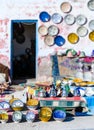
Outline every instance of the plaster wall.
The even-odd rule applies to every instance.
[[[55,25],[59,28],[59,35],[63,36],[64,37],[66,41],[64,45],[60,47],[59,47],[56,45],[50,46],[52,47],[47,46],[44,42],[44,37],[42,37],[38,32],[37,34],[38,52],[38,57],[45,56],[47,56],[55,51],[62,50],[64,51],[71,48],[75,49],[77,51],[84,51],[88,57],[89,56],[90,56],[92,51],[94,47],[94,42],[92,42],[89,38],[89,32],[91,31],[88,26],[89,21],[93,19],[93,17],[94,11],[89,10],[87,6],[87,4],[89,0],[48,0],[38,0],[40,1],[34,0],[11,0],[1,0],[0,3],[0,44],[0,63],[2,63],[10,67],[11,51],[11,43],[12,45],[11,36],[11,20],[27,20],[38,20],[38,27],[41,25],[45,25],[48,27],[54,24],[51,19],[49,22],[43,23],[39,18],[39,16],[40,12],[45,11],[46,11],[51,15],[54,13],[58,13],[62,15],[63,18],[66,14],[63,13],[60,8],[61,3],[66,1],[70,2],[72,6],[72,10],[70,13],[74,15],[75,17],[80,14],[86,15],[84,16],[87,17],[87,22],[84,26],[88,28],[88,32],[87,36],[83,37],[80,37],[78,43],[76,44],[71,44],[67,39],[68,34],[72,32],[76,32],[77,27],[80,27],[76,23],[70,26],[65,24],[65,22],[63,21],[59,24]]]

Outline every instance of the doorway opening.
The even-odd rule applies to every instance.
[[[12,29],[11,38],[11,68],[10,72],[11,78],[12,80],[16,80],[33,79],[31,78],[35,79],[36,77],[36,63],[37,65],[36,61],[37,57],[36,51],[37,53],[37,39],[36,41],[37,33],[37,20],[12,20],[11,25],[11,31]]]

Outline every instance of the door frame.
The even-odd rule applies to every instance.
[[[21,23],[19,22],[24,23],[36,23],[36,37],[35,35],[36,39],[36,58],[35,56],[36,60],[35,58],[36,62],[35,65],[36,63],[35,70],[35,79],[37,75],[38,70],[37,72],[38,68],[38,30],[37,32],[38,28],[38,20],[21,20],[17,19],[19,20],[11,20],[11,34],[10,47],[10,77],[12,81],[13,79],[13,42],[12,44],[13,36],[13,23]]]

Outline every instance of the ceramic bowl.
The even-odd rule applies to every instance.
[[[36,109],[37,109],[38,105],[38,100],[36,99],[29,99],[26,104],[26,105],[29,110]]]
[[[20,100],[16,100],[12,102],[14,103],[11,104],[11,108],[15,111],[19,111],[23,110],[24,106],[24,103]]]

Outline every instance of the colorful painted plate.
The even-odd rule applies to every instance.
[[[90,0],[87,4],[88,8],[92,11],[94,11],[94,0]]]
[[[88,29],[85,27],[83,26],[81,26],[77,28],[77,32],[78,36],[83,37],[87,35],[88,33]]]
[[[60,7],[62,12],[65,13],[69,13],[72,9],[72,7],[70,3],[68,2],[63,2]]]
[[[92,30],[94,30],[94,20],[91,20],[89,23],[89,28]]]
[[[65,16],[64,19],[65,23],[68,25],[73,25],[75,22],[75,17],[71,14],[69,14]]]
[[[76,22],[78,25],[82,25],[86,24],[87,20],[87,18],[83,15],[78,15],[76,18]]]
[[[22,119],[22,112],[18,111],[14,111],[16,112],[13,112],[12,119],[14,122],[20,122]]]
[[[53,23],[57,24],[61,23],[63,19],[61,15],[59,13],[55,13],[52,15],[52,19]]]
[[[93,31],[89,33],[89,39],[94,42],[94,31]]]
[[[65,41],[65,39],[61,36],[56,36],[54,40],[54,42],[57,46],[61,46],[64,45]]]
[[[54,36],[58,34],[59,30],[57,26],[53,25],[51,25],[50,27],[49,25],[48,31],[48,35]]]
[[[45,25],[41,25],[38,30],[39,33],[43,36],[47,35],[48,31],[47,27]]]
[[[45,36],[45,37],[44,41],[46,45],[50,46],[54,45],[54,37],[49,35]]]
[[[76,44],[77,43],[79,39],[78,35],[74,33],[70,33],[68,36],[68,41],[73,44]]]
[[[26,121],[29,122],[33,122],[35,119],[35,115],[33,111],[28,111],[26,114]]]
[[[49,12],[44,11],[40,13],[39,17],[42,22],[48,22],[51,18],[51,16],[47,13]]]

